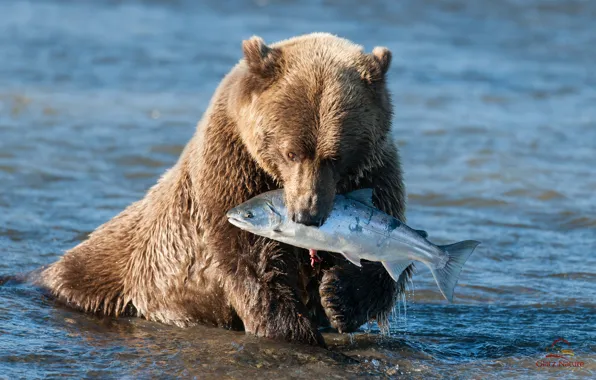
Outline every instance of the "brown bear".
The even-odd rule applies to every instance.
[[[243,42],[244,57],[222,81],[191,140],[176,163],[143,198],[97,229],[88,238],[41,272],[38,282],[60,300],[77,309],[109,316],[132,315],[180,326],[189,326],[199,323],[244,330],[258,336],[325,345],[318,327],[331,325],[341,332],[353,331],[369,319],[384,321],[411,272],[409,267],[396,284],[379,263],[364,262],[361,269],[336,254],[320,252],[323,262],[311,268],[307,251],[255,236],[230,225],[225,216],[229,209],[264,191],[284,187],[289,212],[296,223],[322,224],[332,206],[334,195],[365,187],[374,187],[374,202],[381,209],[404,221],[405,195],[398,152],[390,137],[392,109],[385,81],[392,54],[385,48],[377,47],[369,55],[350,41],[328,34],[316,33],[290,39],[268,46],[257,36]]]

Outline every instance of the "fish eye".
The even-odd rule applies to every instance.
[[[250,211],[248,211],[244,213],[244,217],[248,219],[253,218],[254,216],[252,212]]]

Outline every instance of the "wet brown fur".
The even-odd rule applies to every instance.
[[[325,343],[316,328],[330,324],[344,332],[353,331],[370,318],[385,319],[411,270],[396,284],[379,263],[364,263],[362,270],[335,254],[321,253],[325,261],[315,270],[309,266],[308,252],[243,232],[228,223],[224,215],[228,209],[260,193],[283,186],[291,212],[325,216],[336,192],[342,193],[363,187],[375,187],[374,200],[379,208],[404,220],[405,198],[398,152],[389,136],[392,110],[384,79],[392,57],[387,49],[375,48],[372,54],[365,54],[359,46],[329,34],[310,34],[268,46],[257,36],[243,43],[244,58],[223,80],[180,159],[143,198],[100,227],[84,241],[42,272],[38,283],[48,289],[60,300],[80,310],[107,315],[134,314],[148,319],[186,327],[198,323],[245,330],[255,335],[321,345]],[[287,158],[290,152],[296,156],[294,160]]]

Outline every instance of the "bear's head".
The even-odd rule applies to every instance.
[[[288,40],[269,46],[257,36],[243,42],[244,59],[241,63],[240,94],[237,99],[237,121],[242,139],[248,150],[261,167],[284,187],[288,212],[294,221],[308,225],[320,225],[332,209],[333,200],[340,182],[347,179],[355,181],[368,169],[379,163],[381,146],[389,134],[392,110],[385,82],[385,77],[391,61],[391,53],[387,48],[377,47],[369,55],[363,52],[362,47],[333,35],[317,33]]]

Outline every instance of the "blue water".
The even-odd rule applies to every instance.
[[[59,376],[117,378],[177,377],[280,378],[321,378],[369,376],[417,378],[596,377],[596,2],[590,1],[389,1],[372,2],[350,1],[75,1],[0,1],[0,275],[25,272],[55,261],[94,229],[140,197],[175,160],[192,133],[218,83],[241,56],[240,41],[256,33],[269,42],[313,31],[330,31],[364,45],[368,51],[379,44],[391,48],[394,58],[389,80],[395,106],[394,136],[400,147],[409,197],[408,220],[411,225],[428,230],[437,244],[472,238],[483,242],[463,269],[453,305],[443,301],[428,271],[420,265],[411,290],[393,318],[390,337],[383,337],[375,326],[365,326],[355,335],[324,334],[331,351],[257,339],[237,332],[201,327],[182,329],[137,319],[105,320],[55,305],[35,288],[12,283],[0,287],[0,378]],[[537,368],[548,347],[558,336],[567,339],[583,368]]]

